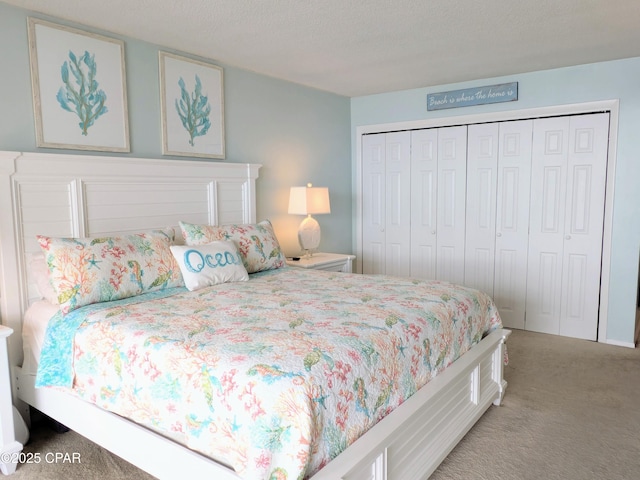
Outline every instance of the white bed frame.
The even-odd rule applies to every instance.
[[[9,362],[12,373],[13,400],[27,421],[30,405],[158,478],[176,479],[188,472],[189,477],[228,480],[241,478],[229,468],[132,422],[55,389],[34,389],[34,376],[22,371],[22,317],[30,301],[37,297],[26,267],[29,255],[39,251],[34,235],[67,236],[96,236],[174,226],[181,220],[193,223],[252,223],[256,221],[255,185],[260,165],[60,154],[0,152],[0,313],[2,322],[17,333],[9,337]],[[504,343],[510,332],[499,330],[492,333],[359,439],[314,476],[312,480],[396,480],[427,478],[466,433],[492,404],[500,405],[506,386],[503,376]],[[0,453],[4,443],[14,445],[13,423],[0,418]]]

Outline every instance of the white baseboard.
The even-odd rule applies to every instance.
[[[612,345],[625,347],[630,348],[636,348],[636,346],[635,342],[624,342],[615,340],[607,339],[605,343]]]

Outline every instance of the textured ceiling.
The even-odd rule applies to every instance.
[[[640,0],[0,0],[17,6],[106,31],[142,40],[218,62],[350,97],[617,59],[640,56]]]

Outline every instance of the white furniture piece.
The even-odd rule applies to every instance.
[[[288,257],[286,262],[288,266],[307,269],[331,271],[348,273],[352,273],[352,265],[356,257],[354,255],[327,253],[318,252],[309,257],[301,257],[298,261]]]
[[[195,478],[238,479],[234,471],[165,437],[58,389],[35,389],[35,376],[22,371],[22,318],[30,300],[36,298],[32,279],[26,266],[30,254],[39,251],[34,235],[77,236],[108,235],[177,225],[180,220],[195,223],[254,223],[256,208],[255,185],[260,165],[63,154],[0,152],[0,275],[0,313],[3,323],[16,331],[9,342],[9,356],[16,398],[21,401],[21,414],[27,417],[28,404],[158,478],[179,478],[185,475]],[[503,377],[504,345],[510,331],[499,329],[490,334],[371,429],[311,478],[315,480],[357,479],[388,480],[423,478],[431,474],[466,433],[492,404],[499,405],[507,387]]]
[[[496,122],[362,135],[362,271],[450,281],[480,289],[494,297],[505,326],[593,340],[597,338],[600,295],[606,175],[608,158],[609,112],[513,121]]]
[[[0,324],[0,471],[5,475],[9,475],[15,472],[19,458],[23,445],[16,440],[15,433],[9,363],[7,344],[8,337],[12,334],[13,330]]]

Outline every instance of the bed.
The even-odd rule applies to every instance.
[[[10,337],[9,351],[15,400],[24,416],[29,404],[159,478],[173,478],[186,472],[197,478],[253,478],[380,479],[426,478],[491,404],[500,404],[506,385],[503,376],[504,344],[509,332],[500,328],[499,318],[490,299],[479,292],[442,283],[304,270],[284,267],[251,273],[246,281],[230,282],[193,291],[169,288],[130,298],[78,307],[67,316],[85,315],[80,322],[86,344],[76,338],[75,366],[93,365],[73,372],[77,392],[72,394],[61,387],[35,389],[36,377],[20,334]],[[24,315],[39,296],[28,260],[40,251],[35,236],[105,238],[148,229],[179,228],[180,222],[195,225],[255,224],[255,183],[260,166],[234,164],[3,152],[0,156],[0,208],[14,214],[3,216],[0,231],[3,323],[21,333]],[[189,370],[190,383],[156,374],[161,383],[118,387],[129,392],[121,397],[144,397],[146,391],[166,391],[163,407],[140,408],[151,403],[119,404],[112,373],[132,363],[134,346],[124,342],[136,336],[144,337],[144,344],[166,361],[189,350],[207,359]],[[85,345],[96,346],[103,338],[117,338],[122,348],[105,369],[87,360]],[[233,441],[222,441],[212,452],[215,434],[262,439],[257,451],[228,447]],[[224,311],[225,323],[218,319],[206,324],[194,312]],[[389,349],[394,361],[377,370],[375,355]],[[190,424],[170,416],[191,401]],[[437,311],[457,320],[425,336],[438,321]],[[216,355],[201,353],[201,345],[219,335]],[[163,333],[141,327],[156,322],[163,317],[171,328]],[[226,412],[241,397],[247,417]],[[112,378],[108,385],[93,385],[92,375],[102,368],[99,376]],[[282,418],[296,419],[306,407],[308,420],[282,424]],[[360,417],[362,426],[342,426],[348,417]],[[426,312],[410,324],[407,309]],[[329,428],[319,423],[324,411],[330,412]],[[319,372],[324,384],[308,380],[313,371]],[[254,420],[268,436],[246,427]],[[293,393],[295,385],[304,385],[303,393]],[[218,412],[207,420],[202,411]],[[274,350],[279,342],[290,348]],[[473,308],[484,313],[476,319]],[[141,360],[138,369],[150,368]],[[202,370],[203,364],[219,367]],[[346,350],[335,350],[341,342]]]

